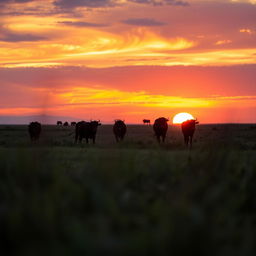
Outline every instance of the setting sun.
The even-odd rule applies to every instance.
[[[174,124],[180,124],[185,121],[188,120],[194,119],[194,118],[191,114],[184,112],[183,113],[179,113],[174,116],[173,121]]]

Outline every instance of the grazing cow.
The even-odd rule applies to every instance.
[[[81,143],[83,138],[85,138],[87,144],[89,141],[89,139],[91,139],[93,140],[93,144],[95,144],[95,140],[97,131],[97,127],[102,124],[99,122],[101,121],[91,121],[89,122],[81,121],[76,124],[76,125],[75,143],[77,143],[78,138],[80,143]]]
[[[64,122],[63,126],[69,126],[69,124],[66,120],[66,122]]]
[[[150,125],[151,121],[148,119],[143,119],[143,123],[146,124]]]
[[[57,121],[57,126],[62,126],[62,121]]]
[[[160,118],[156,119],[154,123],[153,127],[155,134],[155,135],[157,138],[158,142],[160,142],[160,138],[162,137],[162,142],[166,141],[165,140],[166,135],[168,128],[168,124],[166,123],[170,120],[163,117]]]
[[[113,127],[113,131],[117,142],[118,142],[124,139],[124,137],[126,133],[127,128],[124,122],[125,121],[119,120],[115,120],[115,123]]]
[[[38,122],[31,122],[28,126],[28,130],[31,140],[31,141],[35,141],[38,140],[41,132],[41,124]]]
[[[71,126],[76,126],[76,122],[71,122]]]
[[[181,125],[182,132],[184,136],[184,141],[186,145],[190,144],[190,147],[192,147],[192,142],[193,136],[195,129],[195,125],[199,123],[197,120],[192,119],[190,120],[184,121]]]

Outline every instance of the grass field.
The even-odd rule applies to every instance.
[[[117,144],[112,133],[112,126],[104,125],[99,127],[95,145],[86,145],[85,141],[80,145],[74,145],[74,127],[43,126],[40,140],[34,144],[30,142],[26,126],[0,126],[0,221],[1,251],[8,253],[3,255],[159,255],[255,255],[256,249],[255,237],[256,223],[256,125],[239,125],[199,125],[196,131],[192,151],[185,148],[179,126],[169,126],[166,144],[159,145],[153,135],[152,126],[142,126],[130,125],[124,142]]]

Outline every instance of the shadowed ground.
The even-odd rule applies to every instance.
[[[125,141],[117,145],[112,132],[112,126],[104,125],[99,127],[95,145],[86,145],[85,141],[80,145],[74,145],[74,127],[43,126],[41,139],[36,143],[30,143],[26,126],[10,126],[2,125],[0,129],[0,202],[1,250],[18,255],[179,255],[254,255],[255,249],[254,232],[256,228],[256,140],[256,125],[199,125],[195,133],[194,143],[192,151],[186,149],[179,126],[170,126],[165,145],[159,145],[153,135],[152,126],[128,126]]]

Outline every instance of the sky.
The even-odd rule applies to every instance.
[[[211,1],[189,0],[17,0],[0,0],[0,123],[8,117],[13,117],[13,123],[17,117],[42,115],[68,117],[78,120],[100,119],[104,123],[110,123],[119,118],[129,123],[141,123],[144,118],[153,120],[161,116],[172,118],[178,112],[189,112],[202,123],[256,123],[256,0],[215,0]]]

